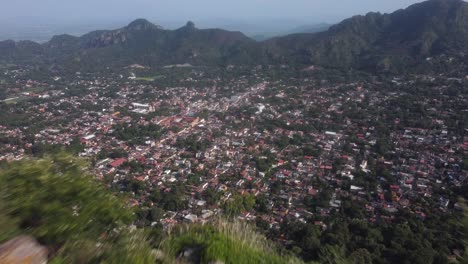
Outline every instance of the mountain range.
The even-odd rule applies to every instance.
[[[323,23],[318,23],[320,24],[304,25],[292,28],[287,30],[282,30],[284,31],[279,30],[275,32],[265,32],[258,34],[251,34],[250,37],[258,41],[262,41],[279,36],[284,36],[293,34],[304,33],[314,33],[323,32],[327,30],[331,27],[331,24]]]
[[[294,34],[261,41],[256,41],[239,32],[228,31],[220,29],[197,29],[193,22],[188,22],[185,26],[175,30],[166,30],[143,19],[139,19],[120,29],[95,31],[79,37],[68,35],[55,36],[48,42],[41,44],[30,41],[0,41],[0,62],[19,64],[23,63],[34,64],[38,63],[63,67],[85,67],[91,69],[102,67],[122,67],[136,63],[152,67],[172,64],[215,65],[237,64],[242,65],[276,64],[315,65],[337,68],[379,69],[384,70],[402,65],[409,66],[418,63],[428,57],[444,54],[462,56],[468,51],[468,3],[460,0],[429,0],[389,14],[373,13],[349,18],[323,32]]]

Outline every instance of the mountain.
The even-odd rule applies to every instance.
[[[218,61],[222,58],[238,52],[238,48],[255,42],[239,32],[232,32],[219,29],[197,29],[192,21],[177,30],[166,30],[143,19],[138,19],[123,28],[115,30],[103,30],[91,32],[80,37],[76,37],[68,35],[61,35],[53,37],[50,41],[41,45],[33,42],[20,42],[6,41],[0,42],[0,61],[7,62],[22,62],[28,59],[41,58],[44,62],[62,65],[79,65],[90,67],[98,65],[117,66],[124,66],[136,62],[151,66],[181,63],[202,64],[210,64]]]
[[[318,23],[320,24],[310,25],[305,25],[294,28],[288,31],[286,35],[294,34],[299,33],[317,33],[326,31],[333,25],[326,23]]]
[[[136,62],[150,66],[181,63],[202,64],[208,64],[227,55],[232,48],[247,43],[254,42],[239,32],[231,32],[219,29],[209,29],[203,30],[197,29],[192,22],[188,22],[185,26],[175,30],[165,30],[143,19],[139,19],[131,23],[126,27],[121,29],[108,31],[97,31],[87,34],[68,44],[71,49],[75,61],[88,61],[109,64],[126,65]],[[69,60],[71,56],[65,57],[65,61]],[[48,42],[49,46],[54,43]]]
[[[333,67],[342,66],[362,68],[372,68],[376,67],[387,68],[397,65],[409,65],[427,57],[445,54],[460,54],[468,51],[468,4],[460,0],[431,0],[413,5],[406,9],[397,11],[391,14],[369,13],[364,16],[355,16],[331,27],[328,31],[316,34],[296,34],[267,41],[265,47],[268,53],[280,60],[290,60],[305,64],[316,64]]]
[[[331,26],[330,24],[325,23],[321,23],[319,24],[311,25],[307,25],[301,26],[286,30],[267,33],[256,34],[251,36],[254,39],[258,41],[264,41],[274,37],[283,36],[300,33],[315,33],[327,31]]]
[[[122,29],[95,31],[80,37],[65,35],[53,37],[48,43],[20,42],[6,41],[0,42],[0,62],[28,63],[39,62],[70,67],[84,67],[91,69],[100,67],[125,66],[135,63],[152,66],[187,63],[195,65],[248,64],[276,64],[281,63],[307,65],[311,64],[337,68],[355,68],[371,70],[379,70],[404,69],[419,63],[428,57],[443,55],[464,55],[468,50],[468,4],[460,0],[429,0],[389,14],[372,13],[347,19],[323,32],[293,34],[260,42],[253,41],[240,32],[235,32],[218,29],[197,29],[191,21],[177,30],[166,30],[143,19],[138,19]]]

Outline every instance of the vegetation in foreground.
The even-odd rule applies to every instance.
[[[196,263],[209,263],[217,261],[221,261],[226,264],[231,263],[269,263],[273,264],[278,263],[302,263],[301,261],[290,256],[282,256],[277,253],[277,249],[264,236],[260,235],[247,224],[239,222],[228,222],[221,220],[217,220],[213,225],[195,225],[179,226],[163,241],[162,246],[163,250],[171,257],[176,257],[180,252],[189,251],[194,251],[189,258],[191,260]]]
[[[86,162],[65,154],[36,160],[25,160],[3,165],[0,175],[0,243],[21,234],[31,235],[48,248],[53,263],[175,263],[187,249],[192,249],[195,253],[185,259],[194,263],[208,263],[212,261],[222,261],[226,263],[301,263],[294,258],[280,256],[266,238],[258,234],[246,224],[238,223],[230,223],[220,220],[213,225],[197,226],[196,225],[179,227],[166,237],[161,244],[162,253],[152,248],[148,230],[132,230],[131,225],[135,219],[132,210],[125,207],[124,202],[94,180],[86,169]]]
[[[132,212],[124,207],[122,201],[92,179],[85,169],[85,162],[67,155],[59,155],[52,158],[47,158],[39,160],[25,160],[6,165],[0,173],[0,243],[19,234],[32,235],[42,244],[48,247],[53,263],[155,263],[155,258],[141,231],[130,231],[129,227],[133,218]]]

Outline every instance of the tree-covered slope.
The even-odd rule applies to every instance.
[[[188,63],[193,64],[217,64],[230,57],[235,57],[234,53],[244,45],[254,44],[255,42],[239,32],[232,32],[219,29],[197,29],[193,23],[189,22],[183,27],[176,30],[165,30],[143,19],[139,19],[120,29],[95,31],[79,37],[65,35],[55,36],[48,42],[41,45],[33,42],[18,42],[8,41],[0,42],[0,61],[7,62],[20,63],[29,58],[32,63],[35,56],[47,64],[57,64],[72,67],[76,66],[91,67],[127,66],[133,63],[144,64],[150,66],[157,66]]]
[[[292,35],[267,41],[265,47],[272,55],[286,61],[293,57],[292,61],[335,67],[351,67],[372,69],[378,67],[385,70],[392,66],[404,68],[415,63],[419,63],[427,57],[444,54],[451,55],[462,55],[468,51],[468,3],[460,0],[429,0],[389,14],[371,13],[364,16],[355,16],[331,27],[327,32],[316,34],[308,34]]]

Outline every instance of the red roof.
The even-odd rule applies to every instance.
[[[140,177],[136,177],[136,180],[140,181],[144,181],[144,177],[142,176],[138,176]]]
[[[117,159],[110,163],[110,167],[111,166],[115,168],[119,167],[120,166],[128,160],[124,158],[120,158],[118,159]]]
[[[184,119],[183,117],[184,121],[192,123],[190,122],[192,122],[196,119],[192,117],[184,117]]]
[[[315,189],[311,188],[310,188],[308,192],[309,195],[316,196],[317,195],[317,191]]]

